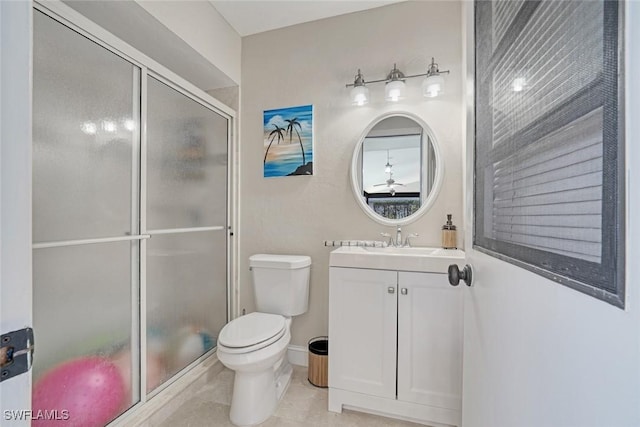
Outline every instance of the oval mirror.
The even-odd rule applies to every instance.
[[[366,214],[379,223],[386,225],[401,225],[413,222],[426,212],[434,201],[441,184],[443,173],[443,167],[438,146],[431,130],[420,118],[408,113],[391,113],[380,117],[367,127],[354,150],[351,169],[353,191],[359,204]]]

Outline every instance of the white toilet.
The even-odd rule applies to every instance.
[[[228,368],[235,371],[235,378],[230,413],[230,419],[235,425],[244,426],[259,424],[271,416],[290,382],[292,370],[286,356],[290,336],[291,317],[305,313],[308,307],[309,282],[311,259],[307,256],[257,254],[250,257],[250,267],[252,274],[257,312],[236,318],[223,327],[218,337],[217,346],[217,358]]]

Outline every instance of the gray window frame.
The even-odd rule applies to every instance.
[[[478,100],[491,95],[488,85],[483,86],[478,77],[478,44],[482,42],[478,37],[478,5],[491,3],[486,1],[476,0],[474,9],[475,49],[475,101],[474,216],[473,245],[474,249],[531,271],[542,276],[621,308],[625,306],[625,189],[624,116],[624,24],[624,1],[603,1],[603,45],[604,51],[602,77],[563,104],[551,110],[527,127],[516,134],[509,153],[519,149],[528,143],[558,129],[597,107],[602,107],[604,116],[603,137],[603,182],[602,207],[602,249],[601,264],[489,238],[484,236],[484,173],[480,173],[485,166],[507,156],[502,144],[491,150],[484,148],[483,143],[489,145],[492,141],[478,141],[478,127],[484,118],[478,111]],[[526,1],[520,9],[508,31],[518,31],[534,12],[541,2],[537,1]],[[491,59],[496,61],[506,50],[509,43],[501,43]]]

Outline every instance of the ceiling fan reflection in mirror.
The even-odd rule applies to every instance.
[[[375,184],[374,187],[385,186],[389,189],[388,191],[393,197],[396,193],[395,186],[404,186],[404,184],[396,182],[393,178],[393,172],[389,171],[389,179],[387,179],[385,183]]]
[[[395,186],[404,186],[404,184],[398,183],[393,179],[392,165],[390,162],[391,157],[390,156],[390,150],[387,150],[387,162],[385,165],[385,173],[389,173],[389,178],[383,183],[372,185],[375,187],[385,186],[388,188],[388,192],[393,196],[396,194]]]

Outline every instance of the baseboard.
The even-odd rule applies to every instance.
[[[308,367],[308,351],[306,347],[302,346],[290,345],[288,348],[287,356],[290,363],[294,365]]]
[[[329,388],[328,397],[328,410],[332,412],[341,413],[343,408],[394,418],[400,419],[433,427],[453,427],[461,425],[461,412],[458,410],[443,408],[408,402],[401,401],[394,398],[386,398],[333,388]]]

